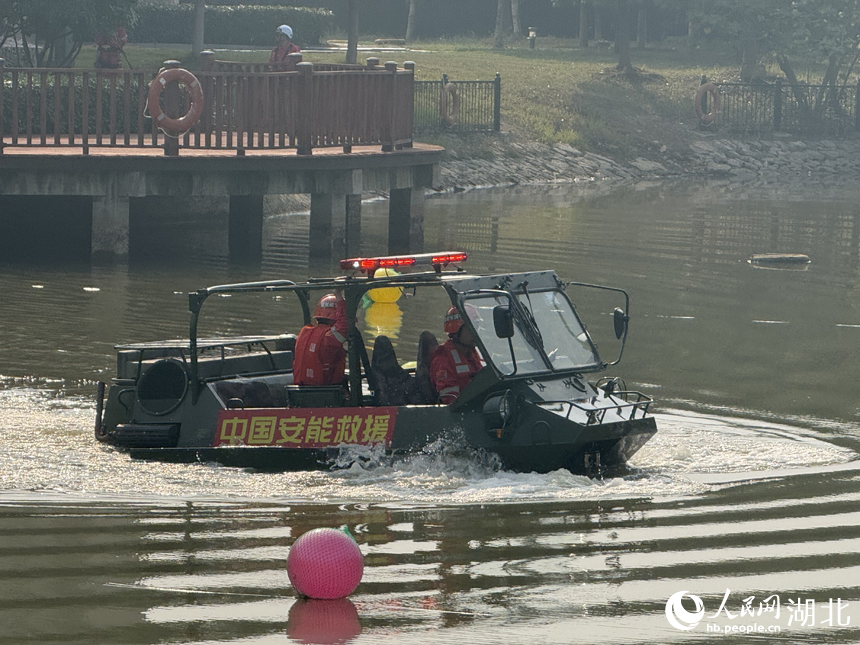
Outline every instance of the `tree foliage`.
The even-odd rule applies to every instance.
[[[844,57],[851,54],[860,42],[860,0],[746,0],[742,3],[735,0],[685,0],[679,4],[686,7],[689,18],[700,35],[711,38],[719,38],[743,46],[746,42],[755,41],[762,55],[769,52],[782,57],[825,60],[831,56]]]
[[[860,55],[860,0],[747,0],[740,2],[733,0],[695,0],[687,3],[690,19],[696,25],[699,34],[709,37],[719,37],[735,43],[743,54],[741,74],[742,80],[753,80],[756,75],[754,71],[761,57],[767,54],[772,55],[794,90],[797,100],[808,117],[815,118],[825,109],[834,105],[840,81],[844,86]],[[817,94],[811,97],[797,88],[798,82],[795,66],[797,59],[822,64],[824,68],[821,86]]]
[[[118,26],[132,26],[136,20],[135,6],[138,0],[64,0],[60,2],[53,0],[0,0],[0,43],[12,41],[23,48],[23,58],[29,66],[39,65],[68,66],[74,61],[83,43],[90,42],[100,33],[110,33]]]

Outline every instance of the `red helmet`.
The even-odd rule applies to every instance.
[[[444,331],[450,335],[456,334],[463,325],[464,323],[458,310],[455,306],[451,306],[447,312],[444,321]]]
[[[314,318],[322,318],[332,320],[336,318],[335,312],[336,310],[337,302],[335,294],[327,294],[319,300],[313,315]]]

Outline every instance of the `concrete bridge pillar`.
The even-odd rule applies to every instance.
[[[122,262],[127,261],[129,252],[129,196],[109,195],[93,195],[92,212],[92,228],[91,243],[92,257],[94,261]]]
[[[240,263],[260,263],[262,259],[264,195],[231,195],[229,199],[228,234],[228,252],[230,261]]]
[[[355,257],[360,255],[361,227],[361,194],[355,194],[351,195],[346,195],[346,252],[344,257]]]
[[[324,261],[341,259],[357,254],[360,250],[361,194],[327,193],[311,193],[309,237],[309,256],[314,259]]]
[[[322,193],[311,193],[309,236],[309,254],[311,258],[322,261],[341,257],[345,252],[346,220],[346,194]]]
[[[393,254],[400,254],[419,253],[423,252],[424,238],[424,187],[412,187],[410,188],[399,188],[390,190],[389,208],[389,232],[388,253]]]

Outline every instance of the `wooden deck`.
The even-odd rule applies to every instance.
[[[314,148],[311,155],[300,155],[296,148],[279,148],[267,147],[238,150],[234,148],[180,148],[180,157],[189,158],[232,158],[239,157],[312,159],[316,157],[336,158],[401,155],[432,152],[437,153],[443,152],[444,148],[434,145],[416,142],[407,147],[383,152],[379,145],[352,146],[349,153],[335,147]],[[84,154],[82,144],[72,145],[28,145],[24,143],[12,144],[12,137],[6,136],[0,149],[0,160],[4,157],[100,157],[121,158],[164,157],[165,153],[162,145],[153,145],[151,139],[139,146],[130,146],[116,147],[97,144],[95,137],[91,137],[88,152]]]

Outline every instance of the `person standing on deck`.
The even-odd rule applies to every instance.
[[[94,65],[95,68],[115,69],[122,69],[121,55],[128,40],[128,36],[126,31],[123,26],[119,26],[111,33],[100,33],[95,38],[95,42],[97,46],[97,56]]]
[[[439,401],[444,404],[452,404],[478,372],[485,366],[476,348],[476,341],[469,327],[465,325],[457,308],[453,306],[448,309],[444,324],[444,330],[450,338],[433,353],[430,369],[432,383],[439,395]]]
[[[300,52],[300,48],[292,42],[293,32],[290,26],[283,24],[278,27],[276,31],[277,45],[272,49],[270,57],[269,63],[276,63],[289,62],[289,54]]]
[[[320,299],[313,316],[315,324],[307,325],[301,330],[296,341],[293,371],[295,384],[316,386],[341,384],[344,379],[347,351],[347,324],[345,300],[341,296],[330,293]]]

